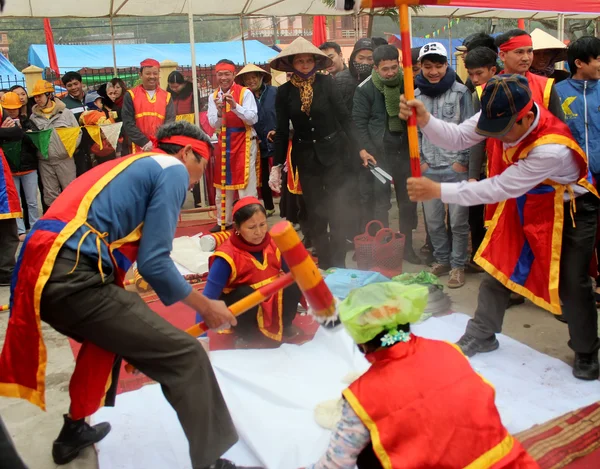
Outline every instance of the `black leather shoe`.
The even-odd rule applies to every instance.
[[[411,264],[417,265],[421,265],[423,264],[423,260],[411,249],[407,250],[405,249],[403,257],[404,260]]]
[[[577,378],[583,380],[597,380],[600,376],[600,369],[599,365],[598,352],[589,354],[575,353],[575,357],[573,371],[573,375]]]
[[[91,427],[84,419],[78,420],[73,420],[64,414],[64,424],[58,437],[53,444],[52,454],[55,464],[60,465],[67,464],[76,458],[79,454],[81,450],[102,440],[110,431],[111,427],[107,421]]]
[[[221,231],[222,231],[221,226],[222,225],[217,224],[209,230],[212,233],[217,233]],[[226,230],[228,230],[232,229],[233,225],[227,225],[226,228]]]
[[[499,343],[495,336],[495,335],[487,339],[480,339],[465,333],[456,344],[462,351],[465,356],[471,357],[479,353],[486,353],[491,352],[499,348]]]
[[[242,466],[238,466],[232,462],[226,459],[219,459],[213,464],[204,469],[264,469],[261,467],[254,467]]]

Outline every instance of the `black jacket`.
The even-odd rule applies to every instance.
[[[332,77],[327,75],[317,74],[313,87],[313,97],[310,115],[306,115],[301,109],[300,91],[290,81],[278,88],[276,100],[277,126],[275,139],[275,164],[283,164],[286,158],[289,135],[289,121],[291,120],[294,130],[292,155],[294,159],[294,164],[300,167],[312,164],[314,154],[319,162],[325,166],[332,166],[339,162],[339,158],[345,158],[344,140],[349,140],[348,145],[358,150],[363,148],[359,143],[356,137],[356,129],[334,81]],[[343,132],[339,130],[340,126]]]
[[[7,128],[0,128],[0,145],[6,143],[15,142],[23,139],[24,135],[23,129],[17,125],[13,127]],[[9,117],[5,110],[0,116],[0,124]],[[9,158],[4,158],[8,161],[11,172],[14,172],[13,167],[11,163]]]

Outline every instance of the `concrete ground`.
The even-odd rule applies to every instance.
[[[46,381],[47,413],[23,400],[0,398],[0,413],[12,436],[19,452],[31,469],[53,469],[57,467],[52,461],[51,452],[52,442],[58,434],[62,425],[62,414],[66,412],[69,404],[68,387],[70,376],[74,368],[74,358],[66,338],[44,324],[43,332],[48,352],[48,361]],[[526,301],[525,304],[509,309],[506,316],[503,333],[543,353],[557,358],[571,364],[573,355],[567,345],[568,335],[567,326],[556,320],[551,314]],[[455,290],[448,290],[453,302],[453,310],[471,315],[476,307],[479,284],[484,274],[468,274],[465,287]],[[60,466],[69,469],[94,469],[98,467],[96,454],[93,448],[88,448],[74,461],[68,465]],[[0,313],[0,344],[3,344],[8,317],[8,313]],[[423,245],[425,235],[421,222],[415,236],[414,246],[416,250]],[[5,287],[0,287],[0,305],[9,303],[9,290]],[[415,266],[404,262],[405,272],[418,272],[426,266]],[[393,227],[397,227],[397,211],[394,205],[392,219]],[[189,197],[184,208],[190,208],[194,205]],[[279,217],[273,217],[269,221],[278,221]],[[348,267],[353,266],[350,260]]]

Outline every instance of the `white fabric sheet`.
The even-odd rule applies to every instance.
[[[329,433],[314,422],[313,410],[319,402],[337,397],[346,386],[342,380],[348,373],[366,370],[368,364],[343,329],[332,331],[320,329],[313,341],[300,346],[286,345],[274,350],[219,351],[211,353],[211,360],[240,436],[240,442],[224,456],[239,464],[264,466],[269,469],[296,469],[317,461],[328,445]],[[501,334],[499,351],[474,357],[471,361],[473,367],[496,386],[498,407],[504,423],[513,434],[580,407],[591,404],[600,398],[600,382],[583,382],[573,378],[570,366],[536,351]],[[159,385],[149,385],[137,391],[120,395],[117,400],[117,407],[101,409],[94,417],[94,422],[109,420],[113,426],[112,432],[98,445],[100,469],[126,469],[143,467],[147,469],[189,469],[188,445],[174,412],[163,397]],[[433,318],[412,328],[415,333],[424,337],[456,341],[464,331],[468,317],[460,313],[440,318]]]
[[[173,248],[171,252],[171,258],[182,275],[195,274],[203,274],[208,272],[209,268],[209,259],[212,253],[204,252],[200,246],[200,238],[203,233],[199,233],[190,237],[186,236],[175,238],[173,241]]]

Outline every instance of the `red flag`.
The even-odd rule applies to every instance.
[[[313,27],[312,43],[317,47],[318,47],[322,44],[327,41],[327,35],[326,20],[325,16],[314,16]]]
[[[57,60],[54,41],[53,33],[49,19],[45,17],[44,21],[44,25],[45,37],[47,46],[49,61],[50,68],[55,72],[56,78],[60,77],[60,73]]]

